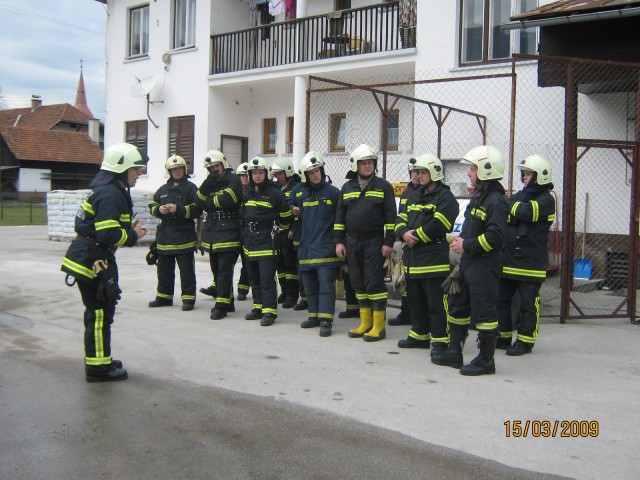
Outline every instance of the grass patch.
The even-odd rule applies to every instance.
[[[0,226],[38,225],[47,225],[47,210],[46,205],[33,205],[30,212],[30,206],[27,204],[5,204],[2,207],[0,214]]]

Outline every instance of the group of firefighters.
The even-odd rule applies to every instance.
[[[185,159],[175,154],[165,162],[169,180],[157,190],[149,207],[151,214],[161,220],[156,232],[157,292],[149,308],[173,305],[176,262],[180,271],[182,310],[193,310],[196,297],[195,252],[208,253],[214,282],[199,291],[216,299],[209,318],[219,321],[234,311],[233,272],[240,255],[242,264],[236,299],[245,300],[251,289],[253,304],[245,318],[269,327],[277,319],[278,307],[309,311],[302,328],[319,327],[319,336],[330,337],[335,312],[336,278],[344,276],[347,308],[339,317],[359,316],[360,324],[347,334],[373,343],[386,337],[386,307],[385,260],[393,254],[394,242],[402,242],[402,260],[406,281],[401,313],[389,325],[411,325],[407,338],[400,340],[397,347],[431,349],[431,363],[458,368],[463,375],[495,374],[494,349],[505,348],[508,356],[530,353],[537,339],[540,311],[539,287],[546,277],[548,231],[555,218],[551,166],[542,155],[529,155],[519,165],[524,188],[507,199],[502,184],[506,161],[502,152],[491,146],[477,146],[463,157],[473,189],[459,237],[451,235],[459,210],[458,202],[445,182],[442,161],[428,152],[408,160],[409,181],[397,207],[392,184],[377,175],[377,154],[369,145],[361,145],[351,152],[346,180],[341,189],[335,187],[325,173],[325,159],[320,152],[308,151],[296,170],[290,158],[280,156],[272,164],[258,155],[234,170],[220,151],[208,151],[203,162],[209,174],[199,187],[189,181]],[[106,148],[101,170],[91,184],[92,192],[76,215],[76,236],[61,265],[70,286],[77,281],[85,308],[85,368],[87,382],[122,380],[128,377],[122,362],[111,357],[110,338],[115,306],[120,297],[115,252],[118,246],[132,246],[148,232],[134,217],[129,191],[149,159],[129,143]],[[470,327],[478,331],[479,354],[465,366],[462,351]],[[512,318],[512,302],[516,293],[521,297],[518,318]],[[452,271],[450,251],[460,260]],[[204,212],[204,221],[199,229],[196,225]]]

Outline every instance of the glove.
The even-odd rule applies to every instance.
[[[444,281],[441,286],[447,294],[456,294],[461,292],[459,277],[459,265],[456,265],[450,274]]]
[[[211,194],[215,188],[217,182],[219,178],[216,173],[210,173],[207,177],[203,182],[199,189],[201,193],[205,196],[207,196]]]
[[[116,306],[121,297],[122,290],[119,288],[117,274],[115,269],[116,268],[102,260],[97,260],[93,266],[94,275],[99,279],[99,283],[96,298],[103,303],[107,305]]]
[[[157,242],[155,241],[149,246],[149,251],[146,256],[146,261],[149,266],[157,265],[158,259],[157,246]]]

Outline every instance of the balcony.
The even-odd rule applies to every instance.
[[[398,0],[386,3],[303,18],[291,21],[276,23],[218,35],[212,35],[212,74],[235,72],[341,57],[391,51],[415,47],[415,26],[408,28],[399,28]]]

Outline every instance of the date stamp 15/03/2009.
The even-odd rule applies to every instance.
[[[504,422],[506,437],[532,437],[553,438],[557,437],[564,438],[575,438],[598,437],[599,433],[599,422],[594,420],[545,420],[541,421],[537,420],[508,420]]]

